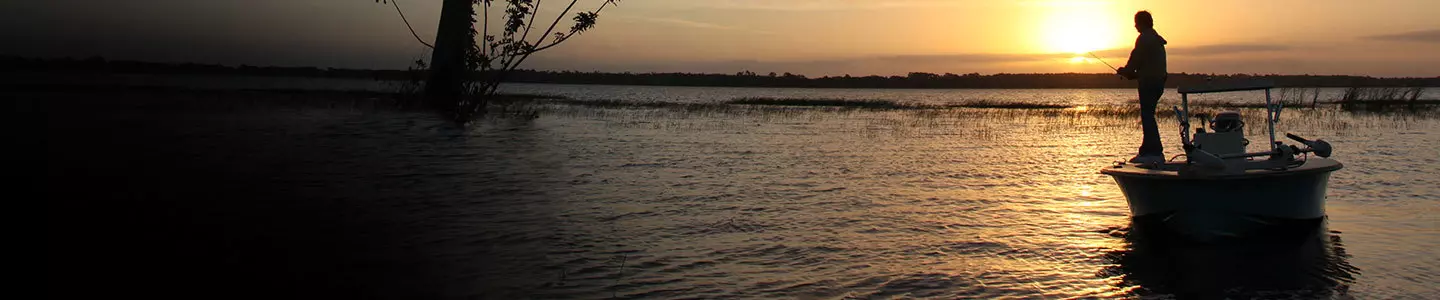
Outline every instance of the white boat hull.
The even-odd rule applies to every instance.
[[[1183,176],[1177,171],[1144,169],[1134,165],[1123,165],[1102,170],[1103,174],[1112,175],[1126,197],[1133,217],[1158,220],[1170,230],[1197,240],[1206,241],[1222,238],[1243,238],[1264,230],[1269,225],[1295,221],[1325,218],[1325,202],[1329,175],[1342,167],[1340,163],[1330,159],[1312,158],[1302,166],[1285,170],[1254,170],[1241,174],[1222,176]]]

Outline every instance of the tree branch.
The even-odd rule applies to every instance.
[[[531,7],[531,14],[529,19],[526,24],[526,28],[524,32],[521,37],[520,41],[524,44],[528,37],[528,33],[532,30],[534,20],[538,12],[542,0],[535,0]]]
[[[406,26],[418,42],[432,49],[435,47],[431,44],[426,42],[420,37],[418,35],[410,24],[398,5],[398,0],[390,0],[391,3],[395,8],[397,12]]]
[[[542,43],[553,31],[556,26],[568,13],[574,6],[579,0],[572,0],[572,2],[568,5],[564,11],[562,11],[552,23],[546,31],[535,44],[537,45]],[[602,6],[603,9],[603,3]]]
[[[514,53],[520,53],[534,47],[527,40],[528,34],[533,27],[533,20],[538,14],[539,0],[536,0],[531,7],[527,11],[530,15],[528,20],[525,25],[526,27],[519,40],[512,40],[508,46],[513,48],[505,52]],[[513,55],[501,58],[501,70],[509,69],[510,64],[516,59]],[[516,6],[515,10],[519,11],[518,1],[512,1],[511,4]],[[572,0],[572,6],[579,0]],[[519,49],[514,49],[518,41]],[[563,12],[561,16],[563,17]]]
[[[490,45],[488,36],[488,8],[490,5],[490,1],[482,1],[482,20],[481,43],[481,54],[484,55],[487,53],[486,50]]]
[[[573,31],[557,39],[549,44],[538,48],[530,49],[522,54],[526,57],[534,53],[553,47],[567,40],[572,36],[579,33],[578,31]],[[614,0],[607,0],[592,13],[598,15],[606,6],[614,3]],[[562,15],[558,18],[563,18],[563,13]],[[520,60],[523,62],[523,58]]]
[[[485,94],[494,93],[500,85],[500,83],[508,73],[512,72],[532,54],[555,46],[567,40],[585,29],[572,29],[569,33],[558,37],[551,43],[542,47],[534,47],[534,45],[538,45],[548,38],[560,21],[571,11],[578,0],[573,0],[559,16],[552,23],[547,30],[535,44],[530,44],[522,39],[521,43],[526,45],[525,49],[513,55],[511,61],[505,61],[502,65],[493,84],[488,86],[488,88],[482,88],[481,92]],[[607,6],[614,4],[617,0],[606,0],[591,14],[597,14]],[[518,59],[514,58],[518,55]]]

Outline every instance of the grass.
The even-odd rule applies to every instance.
[[[1299,87],[1285,87],[1275,89],[1274,100],[1288,107],[1303,105],[1307,103],[1313,106],[1319,104],[1320,101],[1321,89],[1317,87],[1311,87],[1307,88]],[[1263,108],[1263,104],[1257,107]]]
[[[725,102],[726,104],[749,105],[803,106],[843,107],[854,108],[877,109],[911,109],[930,108],[926,106],[915,104],[906,104],[888,100],[865,100],[810,98],[780,98],[758,97],[747,97],[733,99]]]
[[[1404,114],[1420,116],[1425,115],[1433,115],[1440,110],[1440,100],[1428,99],[1419,99],[1425,92],[1426,87],[1350,87],[1345,90],[1338,101],[1340,109],[1352,113],[1375,114]]]
[[[871,112],[904,114],[909,119],[927,122],[935,120],[967,119],[996,120],[1030,118],[1100,119],[1130,122],[1140,116],[1138,105],[1131,104],[1084,106],[1006,102],[980,100],[935,105],[888,100],[801,98],[738,98],[727,101],[703,103],[615,100],[584,100],[544,94],[502,94],[488,102],[486,118],[535,118],[548,115],[584,117],[621,117],[633,120],[735,116],[740,115],[761,116],[766,119],[825,118],[833,114]],[[320,91],[233,90],[227,91],[168,88],[120,87],[20,86],[12,90],[23,98],[39,97],[72,99],[66,109],[114,107],[128,109],[174,111],[214,110],[221,111],[247,110],[266,111],[277,109],[343,109],[357,111],[388,110],[429,111],[416,101],[405,101],[418,96],[393,93]],[[1339,102],[1325,101],[1317,105],[1287,104],[1286,114],[1334,119],[1338,115],[1362,115],[1414,119],[1440,118],[1440,101],[1419,99],[1386,100],[1374,97],[1355,97],[1350,101]],[[1190,108],[1195,114],[1237,109],[1246,111],[1247,124],[1263,124],[1262,103],[1198,103]],[[1165,106],[1155,112],[1161,120],[1174,121],[1174,114]]]
[[[1341,102],[1359,102],[1382,103],[1412,103],[1420,101],[1419,97],[1424,93],[1425,87],[1351,87],[1346,89],[1339,100]],[[1435,101],[1426,101],[1429,102],[1437,102]]]
[[[978,101],[940,105],[917,105],[891,101],[860,101],[840,99],[776,99],[699,103],[611,100],[583,100],[547,95],[508,94],[491,99],[479,123],[529,122],[544,118],[607,120],[606,126],[680,130],[711,129],[744,131],[736,126],[762,123],[813,124],[835,119],[858,126],[846,129],[865,134],[909,134],[925,132],[954,135],[958,138],[1005,140],[1018,128],[1026,127],[1048,133],[1062,134],[1086,131],[1132,130],[1140,116],[1138,104],[1072,106]],[[117,89],[43,88],[20,88],[16,93],[22,106],[42,100],[56,112],[118,111],[169,112],[188,114],[211,111],[268,114],[293,112],[329,114],[337,111],[356,113],[387,111],[428,112],[422,105],[408,105],[399,94],[348,92],[187,90],[163,88]],[[1287,128],[1309,128],[1341,132],[1362,127],[1406,128],[1440,119],[1440,105],[1346,105],[1342,103],[1287,108],[1281,124]],[[1203,104],[1192,106],[1191,113],[1212,115],[1221,110],[1240,110],[1245,121],[1247,134],[1264,134],[1263,108],[1234,108]],[[1169,135],[1174,133],[1175,115],[1167,108],[1160,108],[1155,114]],[[1202,124],[1192,119],[1195,126]]]
[[[1071,105],[1029,103],[1019,102],[1006,102],[987,100],[980,100],[961,102],[953,102],[943,105],[933,105],[909,103],[905,103],[889,100],[863,100],[819,98],[780,98],[758,97],[736,98],[726,102],[727,104],[750,105],[805,106],[842,107],[872,109],[933,109],[956,108],[985,108],[1008,109],[1058,109],[1071,108]]]
[[[1208,102],[1204,103],[1192,103],[1191,107],[1204,107],[1227,108],[1265,108],[1266,104],[1263,102]],[[1291,108],[1305,106],[1307,105],[1298,102],[1284,101],[1275,101],[1275,103],[1281,104],[1286,108]]]
[[[636,101],[605,99],[595,100],[555,99],[543,101],[545,103],[589,107],[606,108],[654,108],[677,109],[688,110],[711,109],[721,106],[716,104],[696,103],[686,103],[651,101]]]
[[[983,108],[1006,109],[1058,109],[1075,108],[1071,105],[1049,104],[1015,102],[1004,102],[988,100],[975,100],[977,101],[959,102],[953,102],[944,106],[951,108]]]
[[[582,100],[546,95],[502,95],[491,103],[491,113],[520,112],[520,116],[535,115],[542,111],[553,112],[564,110],[566,114],[586,114],[573,108],[630,109],[654,109],[681,113],[693,116],[725,114],[740,114],[791,115],[808,111],[833,111],[838,112],[868,110],[885,111],[915,111],[914,116],[922,118],[951,117],[978,118],[1053,117],[1088,117],[1118,119],[1137,119],[1140,114],[1138,105],[1119,105],[1079,106],[982,100],[933,105],[900,102],[891,100],[815,98],[786,98],[754,97],[738,98],[718,103],[689,103],[654,101],[603,100]],[[1409,101],[1407,106],[1388,106],[1382,101],[1366,101],[1362,104],[1326,102],[1314,105],[1306,105],[1297,97],[1277,100],[1290,109],[1335,109],[1355,113],[1376,113],[1433,116],[1440,105],[1424,105],[1428,100]],[[1197,114],[1213,114],[1220,111],[1242,109],[1247,110],[1264,109],[1264,103],[1221,103],[1193,103],[1191,112]],[[1174,113],[1164,106],[1156,111],[1157,117],[1164,120],[1174,120]],[[1261,125],[1263,112],[1246,113],[1246,116],[1257,116],[1253,123]],[[1304,95],[1313,98],[1312,91]]]

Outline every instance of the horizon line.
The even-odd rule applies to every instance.
[[[100,60],[105,62],[142,63],[170,65],[188,65],[219,66],[229,68],[278,68],[356,71],[407,72],[414,70],[400,69],[379,69],[308,66],[282,65],[257,65],[243,64],[235,65],[220,63],[190,62],[173,62],[121,59],[108,59],[102,56],[94,56],[82,58],[76,58],[70,56],[55,58],[29,57],[10,55],[0,55],[0,61],[13,60],[36,60],[45,62],[58,61],[73,61],[80,62]],[[938,73],[933,72],[911,71],[904,74],[884,75],[879,74],[859,75],[823,75],[815,78],[804,74],[791,73],[791,75],[813,79],[818,78],[843,78],[847,76],[854,78],[877,77],[906,77],[910,74],[922,73],[942,76],[946,74],[962,75],[977,74],[981,76],[1010,75],[1101,75],[1113,74],[1108,72],[1041,72],[1019,73],[1002,72],[988,73],[973,72],[961,73],[948,72]],[[1417,79],[1440,78],[1440,75],[1427,77],[1419,76],[1386,76],[1339,74],[1295,74],[1273,73],[1264,74],[1258,73],[1207,73],[1170,72],[1166,74],[1181,75],[1269,76],[1312,76],[1316,77],[1335,76],[1363,77],[1381,79]],[[669,72],[647,71],[607,71],[593,70],[587,71],[576,69],[566,70],[544,69],[516,69],[515,71],[550,72],[564,72],[641,75],[646,74],[674,74],[740,76],[734,73],[704,72]],[[769,77],[767,73],[776,73],[777,77],[783,77],[784,72],[772,72],[763,73],[753,72],[754,76]],[[735,73],[752,72],[749,70],[740,70]]]

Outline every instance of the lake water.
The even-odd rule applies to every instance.
[[[50,185],[53,265],[52,293],[232,296],[301,290],[328,297],[461,298],[937,298],[941,299],[1170,298],[1192,292],[1246,298],[1396,299],[1440,296],[1440,210],[1440,122],[1432,114],[1358,113],[1328,109],[1292,109],[1282,118],[1281,130],[1330,141],[1346,167],[1333,175],[1328,196],[1328,230],[1300,245],[1260,251],[1197,247],[1162,250],[1141,240],[1107,234],[1130,223],[1125,198],[1100,168],[1131,155],[1139,139],[1136,118],[1013,110],[856,110],[773,108],[707,112],[644,108],[549,107],[535,119],[498,118],[461,130],[428,114],[330,105],[226,105],[222,108],[158,109],[154,106],[118,105],[111,94],[32,92],[20,94],[20,103],[36,103],[48,126],[49,180],[86,185]],[[932,102],[998,98],[1047,103],[1122,104],[1134,97],[1126,90],[847,90],[514,85],[513,92],[562,94],[573,98],[690,102],[749,96],[871,98]],[[234,101],[267,95],[162,94],[121,97],[126,101]],[[1161,119],[1167,153],[1179,154],[1174,120]],[[110,289],[90,289],[84,282],[116,281]]]
[[[631,86],[605,85],[539,84],[511,83],[502,86],[501,93],[515,93],[553,95],[583,100],[616,100],[697,103],[716,103],[743,97],[807,98],[886,100],[913,103],[940,105],[981,100],[987,101],[1076,105],[1097,105],[1132,103],[1136,98],[1134,89],[847,89],[791,88],[700,87]],[[144,75],[136,74],[84,76],[44,74],[0,74],[1,81],[18,84],[60,82],[70,84],[175,87],[222,90],[248,89],[395,91],[414,87],[404,82],[357,79],[280,77],[207,76]],[[1318,97],[1314,97],[1315,90],[1278,90],[1272,95],[1276,99],[1286,99],[1301,103],[1333,101],[1343,96],[1344,88],[1320,88]],[[1196,96],[1192,101],[1202,102],[1263,103],[1264,92],[1250,91]],[[1180,103],[1180,98],[1174,89],[1168,89],[1162,98],[1163,103]],[[1440,89],[1428,88],[1422,94],[1421,99],[1440,99]]]

